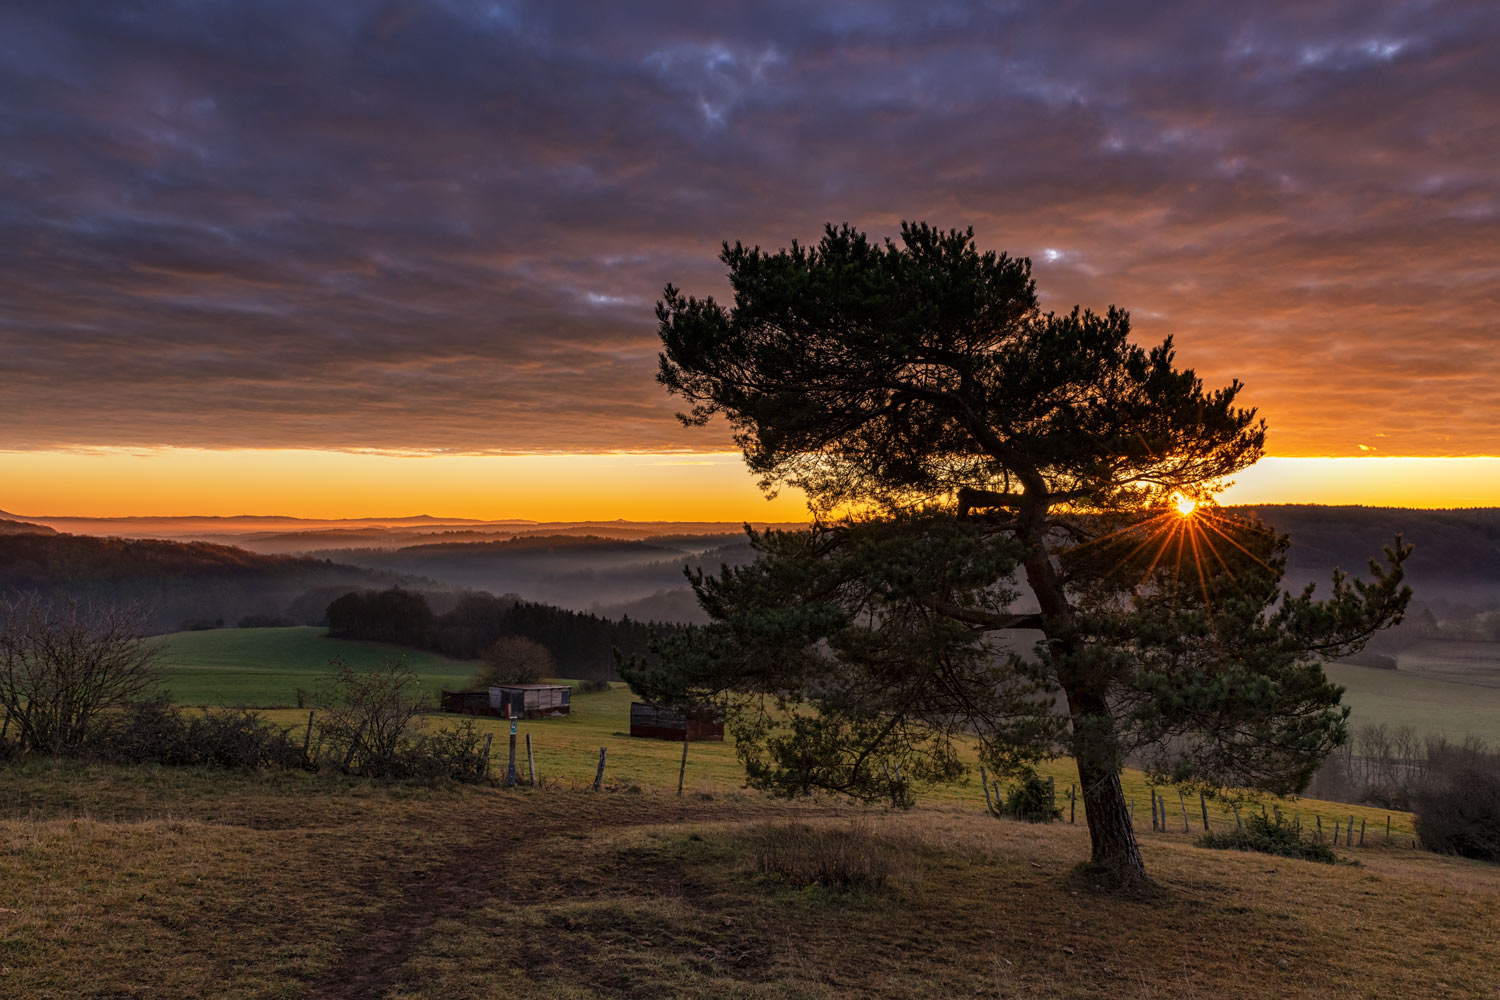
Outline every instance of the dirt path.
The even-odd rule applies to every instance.
[[[443,865],[409,880],[402,888],[401,899],[372,918],[342,950],[327,973],[309,987],[308,996],[317,1000],[372,1000],[383,996],[400,981],[400,972],[435,923],[464,913],[511,889],[506,882],[507,872],[516,870],[516,859],[544,849],[552,838],[567,834],[694,821],[722,822],[746,818],[756,812],[716,805],[708,808],[685,803],[676,808],[654,812],[645,824],[637,803],[601,801],[602,808],[583,815],[568,809],[569,802],[558,800],[556,813],[542,809],[527,818],[524,840],[511,849],[497,850],[497,843],[513,843],[516,827],[495,828],[495,823],[477,830],[473,843],[452,853]]]

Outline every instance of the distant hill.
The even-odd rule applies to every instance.
[[[22,521],[0,518],[0,535],[23,534],[31,534],[52,535],[57,533],[53,528],[43,525]]]
[[[317,622],[331,599],[349,590],[397,585],[433,586],[432,581],[305,557],[264,556],[233,547],[200,542],[122,539],[62,534],[0,534],[0,594],[26,591],[109,602],[140,601],[150,608],[157,628],[180,629],[190,623],[222,621],[230,625],[246,615]]]
[[[1350,506],[1266,505],[1236,509],[1253,512],[1292,538],[1287,574],[1289,582],[1326,581],[1333,566],[1365,576],[1368,558],[1379,558],[1383,547],[1399,532],[1415,549],[1407,564],[1408,578],[1419,601],[1441,605],[1464,605],[1479,609],[1500,608],[1500,509],[1426,510]]]

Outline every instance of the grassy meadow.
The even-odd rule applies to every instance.
[[[284,692],[299,687],[315,690],[332,656],[344,657],[357,667],[373,668],[404,652],[381,644],[326,638],[318,628],[232,629],[179,633],[166,637],[173,664],[167,681],[176,701],[185,704],[273,706],[265,715],[288,728],[306,726],[307,711],[273,707],[289,704]],[[600,747],[607,749],[606,784],[619,790],[637,790],[650,794],[675,793],[682,762],[682,744],[629,737],[629,707],[633,697],[626,686],[617,683],[607,692],[574,695],[569,716],[518,721],[518,772],[526,779],[525,738],[530,734],[538,778],[557,787],[584,788],[594,781]],[[1393,841],[1410,843],[1414,831],[1408,814],[1306,799],[1284,800],[1265,798],[1239,804],[1240,811],[1278,808],[1313,829],[1320,818],[1330,836],[1335,824],[1364,823],[1368,842],[1384,837],[1388,817]],[[743,771],[731,740],[694,743],[689,748],[685,790],[720,795],[743,788]],[[1201,802],[1164,787],[1172,828],[1181,835],[1184,806],[1193,835],[1201,834],[1205,805],[1212,828],[1225,829],[1236,823],[1231,806],[1220,801]],[[432,690],[467,686],[474,664],[418,653],[407,660]],[[983,812],[985,796],[976,773],[958,782],[919,790],[921,803]],[[1151,786],[1143,774],[1129,769],[1122,779],[1128,796],[1135,800],[1136,826],[1143,836],[1151,836]],[[1077,774],[1070,759],[1045,763],[1039,771],[1054,780],[1058,803],[1068,821],[1068,795]],[[492,773],[504,775],[510,724],[500,719],[474,718],[477,728],[494,734]],[[464,717],[433,713],[426,717],[426,725],[450,725]],[[204,691],[235,691],[233,698],[204,697]],[[1080,804],[1073,817],[1080,828],[1086,820]],[[1354,668],[1373,675],[1391,672]],[[1430,686],[1452,687],[1438,682],[1423,682]]]
[[[977,779],[921,791],[918,808],[902,813],[827,797],[785,803],[745,790],[732,742],[690,745],[685,795],[675,794],[682,744],[628,737],[629,690],[619,686],[574,698],[572,715],[519,722],[520,769],[525,782],[525,736],[531,735],[540,781],[535,787],[413,786],[302,772],[243,773],[27,760],[0,769],[0,997],[538,998],[1110,997],[1114,998],[1395,996],[1494,997],[1500,989],[1492,945],[1500,936],[1500,868],[1413,851],[1410,817],[1386,812],[1308,800],[1241,802],[1240,811],[1278,808],[1309,826],[1365,821],[1367,847],[1339,846],[1339,866],[1197,848],[1203,813],[1189,798],[1186,833],[1175,789],[1162,790],[1172,807],[1169,832],[1152,831],[1144,775],[1125,774],[1146,861],[1161,890],[1156,899],[1135,902],[1094,895],[1075,869],[1089,854],[1082,814],[1068,822],[1069,760],[1051,764],[1064,821],[1036,826],[988,816]],[[326,638],[313,628],[187,632],[168,637],[171,693],[183,705],[255,705],[286,727],[306,726],[307,711],[283,707],[297,687],[314,690],[335,655],[369,669],[399,651]],[[407,659],[432,688],[464,685],[473,665],[418,654]],[[475,724],[496,735],[493,770],[503,774],[509,722],[480,718]],[[1228,805],[1209,802],[1209,822],[1219,831],[1235,823]],[[590,790],[601,745],[609,752],[603,792]],[[433,712],[424,725],[458,721]]]
[[[1093,895],[1072,871],[1089,849],[1083,827],[1027,825],[940,803],[902,814],[832,802],[784,803],[741,792],[670,795],[617,787],[600,794],[569,788],[412,787],[296,773],[250,774],[40,762],[0,769],[0,997],[443,998],[727,997],[760,998],[908,997],[1319,998],[1331,996],[1490,997],[1500,984],[1492,947],[1500,937],[1500,869],[1401,849],[1340,850],[1353,864],[1331,865],[1196,848],[1185,835],[1146,836],[1141,849],[1162,891],[1157,900],[1134,902]],[[862,875],[849,889],[832,889],[813,878],[832,842]]]

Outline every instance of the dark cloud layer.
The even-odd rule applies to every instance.
[[[723,434],[683,431],[654,382],[653,300],[665,282],[722,294],[716,247],[723,238],[780,246],[842,220],[888,235],[902,217],[975,227],[982,244],[1032,256],[1048,304],[1125,305],[1144,336],[1178,335],[1181,357],[1216,382],[1239,376],[1272,422],[1274,450],[1284,453],[1500,454],[1500,6],[1478,3],[1281,2],[1230,8],[1219,3],[717,4],[83,2],[7,2],[0,18],[0,448],[173,445],[524,451],[723,446]]]

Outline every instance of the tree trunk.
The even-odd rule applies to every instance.
[[[1077,760],[1092,848],[1091,866],[1107,881],[1109,888],[1128,890],[1145,887],[1149,881],[1134,833],[1118,772],[1112,767],[1100,767],[1081,753]]]
[[[1059,678],[1067,698],[1073,725],[1073,751],[1078,769],[1092,846],[1091,866],[1111,891],[1138,892],[1150,886],[1133,829],[1119,776],[1121,768],[1113,718],[1107,700],[1078,678],[1065,676]],[[1024,564],[1028,583],[1038,600],[1043,618],[1043,629],[1056,657],[1065,664],[1069,661],[1073,641],[1067,631],[1073,610],[1045,545],[1045,505],[1023,505],[1019,513],[1021,533],[1034,547]]]

